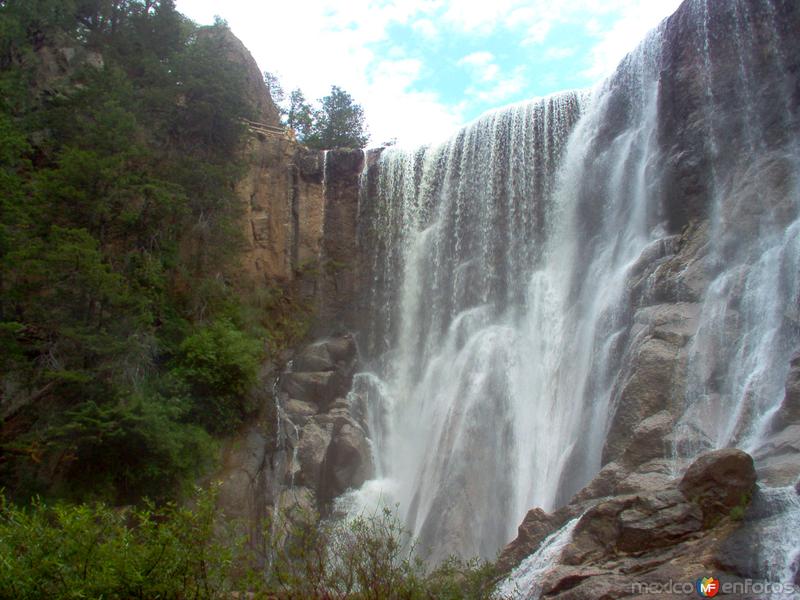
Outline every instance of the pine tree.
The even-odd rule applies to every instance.
[[[363,108],[355,102],[351,95],[337,86],[332,86],[331,93],[320,100],[321,109],[316,112],[312,133],[304,141],[310,147],[322,149],[341,148],[364,148],[369,138],[364,118]]]

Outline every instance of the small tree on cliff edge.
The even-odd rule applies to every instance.
[[[351,148],[363,148],[369,140],[362,107],[354,101],[351,95],[337,86],[332,86],[330,94],[321,99],[321,107],[315,114],[314,124],[310,134],[302,141],[310,147],[320,149],[328,149],[340,147]]]

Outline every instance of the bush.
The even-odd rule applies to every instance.
[[[255,598],[387,600],[474,599],[490,597],[494,570],[489,563],[451,559],[429,574],[422,562],[413,557],[413,542],[390,510],[343,521],[319,521],[313,514],[278,515],[278,520],[264,532],[272,557],[261,570],[246,566],[256,564],[253,551],[221,525],[225,517],[216,511],[217,487],[198,492],[190,508],[168,504],[158,509],[147,503],[143,508],[116,510],[101,504],[90,505],[46,504],[38,500],[26,508],[17,507],[0,496],[0,598],[30,599],[127,598],[198,599],[232,598],[234,590],[251,592]]]
[[[238,544],[235,540],[222,540],[215,532],[215,495],[213,491],[200,493],[192,510],[171,505],[158,509],[150,507],[127,510],[113,510],[104,505],[46,505],[38,501],[24,510],[0,499],[0,597],[22,600],[96,598],[120,599],[137,598],[195,598],[202,599],[219,598],[232,587],[228,575]]]
[[[246,403],[247,393],[256,380],[258,366],[262,352],[261,344],[227,320],[219,320],[197,331],[182,342],[179,349],[179,356],[174,374],[188,385],[192,405],[191,418],[212,432],[229,431],[243,420],[252,408]]]
[[[80,496],[114,500],[123,503],[138,501],[143,496],[164,500],[180,495],[181,489],[190,478],[199,476],[211,461],[215,445],[209,435],[198,426],[180,422],[184,407],[158,396],[130,398],[127,402],[100,404],[90,401],[65,414],[65,424],[51,427],[45,436],[48,446],[62,457],[61,466],[70,484],[63,490],[54,489],[66,496]]]
[[[268,527],[273,548],[272,569],[268,576],[267,591],[280,597],[301,598],[344,598],[362,600],[380,600],[403,599],[411,600],[436,599],[455,600],[489,598],[495,572],[493,564],[478,560],[463,561],[453,556],[431,572],[421,560],[414,556],[414,540],[389,508],[347,520],[321,521],[306,514],[280,516],[280,527]]]

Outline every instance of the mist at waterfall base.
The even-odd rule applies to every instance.
[[[374,168],[365,170],[360,209],[360,242],[371,254],[366,322],[358,340],[367,368],[355,377],[353,393],[366,402],[376,477],[339,501],[354,512],[380,504],[396,506],[425,558],[435,562],[451,554],[491,558],[512,538],[527,510],[538,505],[548,511],[564,504],[600,470],[642,309],[664,302],[653,267],[673,254],[685,229],[707,222],[707,244],[702,265],[706,278],[683,273],[684,281],[699,281],[696,290],[674,290],[677,300],[693,303],[698,325],[688,344],[688,368],[682,388],[668,391],[679,405],[673,439],[676,476],[700,451],[734,445],[756,454],[783,398],[790,359],[800,348],[797,308],[800,300],[800,156],[796,91],[785,74],[785,46],[777,18],[779,1],[689,1],[679,11],[684,24],[665,22],[620,64],[615,74],[591,92],[569,92],[505,108],[486,115],[443,144],[410,151],[385,149]],[[665,64],[677,54],[668,42],[669,27],[682,25],[681,52],[690,54],[694,72],[685,76],[694,91],[691,123],[679,122],[680,133],[673,132],[677,111]],[[685,162],[702,175],[690,201],[675,180]],[[799,534],[788,534],[773,560],[789,564],[800,547]],[[720,80],[733,72],[734,86]]]

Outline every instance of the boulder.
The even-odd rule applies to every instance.
[[[317,342],[306,347],[292,362],[292,370],[295,372],[322,372],[335,370],[336,365],[329,352],[328,345],[324,342]]]
[[[356,357],[357,349],[354,337],[350,333],[342,336],[328,340],[323,342],[329,354],[334,361],[348,363]]]
[[[331,500],[348,489],[360,487],[373,473],[373,466],[371,448],[363,429],[352,420],[348,420],[338,425],[324,460],[320,499],[324,501]]]
[[[336,398],[347,393],[349,386],[349,381],[340,374],[334,371],[326,371],[322,372],[313,372],[285,373],[281,379],[282,389],[292,398],[313,404],[323,410]]]
[[[318,490],[323,466],[332,436],[332,426],[322,426],[311,418],[301,430],[297,450],[297,472],[294,478],[294,483],[305,486],[313,490]]]
[[[749,504],[755,487],[756,473],[752,456],[738,449],[729,448],[710,452],[701,456],[688,468],[679,485],[680,490],[686,498],[701,507],[705,524],[712,524],[731,513],[734,508],[746,508]]]
[[[283,407],[284,410],[291,420],[296,424],[306,418],[317,414],[318,410],[315,404],[295,399],[289,399],[284,402]]]
[[[561,563],[572,565],[584,564],[621,553],[635,553],[648,551],[672,545],[702,528],[702,514],[699,507],[689,502],[681,493],[673,488],[655,493],[616,497],[598,504],[586,512],[577,523],[571,541],[562,554]]]
[[[554,532],[563,524],[559,518],[546,512],[537,506],[529,511],[518,528],[517,537],[504,548],[497,559],[496,566],[499,573],[504,573],[509,571],[526,557],[535,552],[544,539]]]

